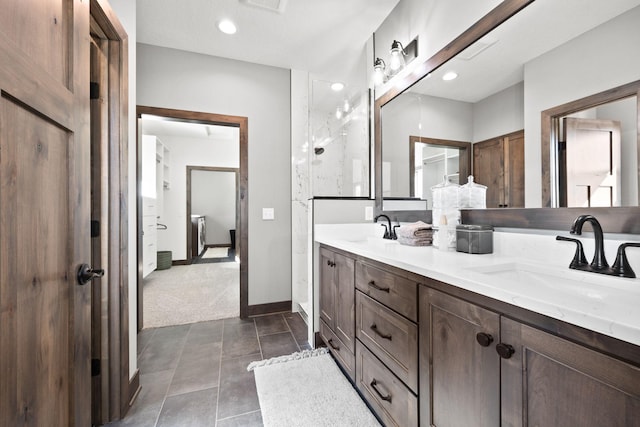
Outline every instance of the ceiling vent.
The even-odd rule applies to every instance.
[[[283,14],[285,9],[287,0],[239,0],[243,3],[250,6],[273,12]]]
[[[485,50],[497,42],[499,40],[494,40],[490,41],[478,41],[460,53],[458,54],[457,58],[464,60],[471,60]]]

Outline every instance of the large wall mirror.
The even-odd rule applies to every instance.
[[[497,183],[493,178],[475,179],[480,183],[505,192],[496,206],[509,208],[463,212],[463,222],[489,223],[495,226],[561,229],[568,227],[578,212],[590,211],[605,223],[605,231],[640,233],[640,224],[633,219],[639,214],[639,134],[640,52],[637,48],[640,37],[640,0],[562,0],[507,0],[420,67],[421,72],[416,73],[376,100],[376,208],[385,212],[385,198],[422,199],[429,206],[430,194],[425,176],[448,176],[455,182],[464,183],[468,172],[458,160],[449,160],[449,171],[435,160],[440,154],[415,143],[416,139],[440,141],[439,147],[454,156],[462,151],[471,150],[473,160],[489,141],[517,141],[521,147],[505,151],[484,164],[500,172],[506,183]],[[390,213],[401,220],[430,217],[429,212],[395,210]],[[480,174],[483,158],[481,153],[470,171]],[[452,71],[458,76],[453,81],[442,78]],[[461,148],[460,144],[468,144],[473,150]],[[518,152],[521,159],[508,160]],[[517,176],[509,181],[505,174]]]

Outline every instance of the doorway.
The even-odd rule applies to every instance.
[[[191,238],[187,240],[187,252],[190,256],[191,263],[229,262],[236,259],[235,233],[238,226],[238,199],[237,195],[238,177],[238,168],[232,168],[197,166],[187,166],[187,196],[186,200],[187,220],[187,235]]]
[[[236,129],[238,133],[239,157],[237,172],[238,176],[235,193],[237,209],[236,232],[236,254],[239,261],[239,292],[240,296],[239,307],[240,317],[247,318],[248,296],[248,220],[248,139],[247,135],[248,121],[246,117],[230,116],[190,111],[138,106],[137,110],[138,122],[138,160],[137,164],[138,176],[138,188],[141,188],[142,172],[142,135],[141,122],[143,115],[166,121],[218,126]],[[138,303],[137,307],[138,325],[138,331],[144,327],[143,304],[143,282],[142,271],[144,266],[143,259],[143,234],[138,232],[138,274],[137,287]],[[191,263],[187,252],[177,258],[173,263],[175,265]],[[143,212],[144,201],[141,192],[138,196],[138,212]],[[144,230],[142,215],[138,215],[138,230]],[[186,233],[187,247],[191,244],[191,233]],[[168,181],[167,185],[172,186],[175,184]],[[161,220],[158,227],[165,225]],[[174,170],[171,176],[176,176]],[[177,153],[171,152],[172,157]],[[188,218],[191,212],[187,212]],[[189,232],[191,226],[189,222]]]

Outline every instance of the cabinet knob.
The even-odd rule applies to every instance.
[[[503,359],[508,359],[515,353],[515,349],[510,345],[508,344],[500,343],[496,345],[496,350],[500,357],[505,358]]]
[[[490,346],[493,341],[493,339],[492,335],[483,332],[479,332],[478,334],[477,332],[476,338],[477,342],[483,347],[487,347]]]

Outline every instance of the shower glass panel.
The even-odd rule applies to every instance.
[[[311,89],[310,116],[310,148],[308,152],[310,161],[311,189],[313,197],[370,197],[370,179],[369,160],[370,156],[369,117],[369,92],[361,89],[352,89],[348,85],[339,91],[333,90],[331,81],[313,80]]]

